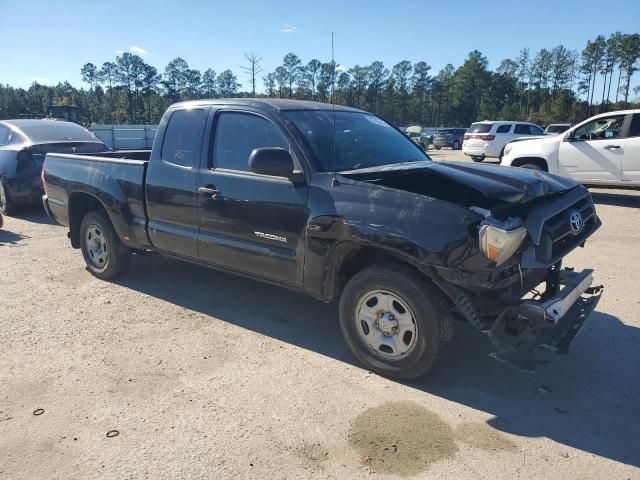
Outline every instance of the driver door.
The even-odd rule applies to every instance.
[[[622,135],[625,115],[613,115],[598,118],[580,126],[564,138],[560,145],[558,157],[561,172],[580,182],[617,182],[621,180],[621,172],[625,146],[625,139]]]

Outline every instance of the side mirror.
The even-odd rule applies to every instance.
[[[258,148],[253,150],[249,158],[249,167],[252,172],[265,175],[292,178],[294,171],[294,163],[289,151],[282,148],[272,147],[267,148]]]

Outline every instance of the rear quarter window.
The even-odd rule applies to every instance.
[[[467,132],[468,133],[487,133],[491,131],[492,125],[493,124],[487,123],[473,123]]]
[[[511,125],[507,124],[508,125],[501,125],[497,127],[496,133],[509,133],[511,129]]]
[[[161,156],[164,161],[177,165],[189,167],[194,166],[204,117],[204,110],[198,109],[192,110],[179,110],[174,112],[171,116],[165,132],[162,149]]]

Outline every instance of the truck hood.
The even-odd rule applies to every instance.
[[[495,165],[448,162],[435,162],[425,161],[390,165],[340,172],[340,176],[436,198],[462,205],[486,208],[507,204],[523,204],[542,197],[555,194],[574,188],[578,184],[571,180],[540,171]]]

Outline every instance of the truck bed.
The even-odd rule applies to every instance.
[[[74,205],[85,205],[94,198],[101,202],[110,218],[123,243],[132,248],[150,248],[146,230],[147,217],[145,203],[144,184],[150,151],[114,151],[99,156],[64,154],[47,154],[44,167],[47,180],[47,190],[46,194],[51,214],[56,221],[70,227],[72,240],[74,240],[74,230],[80,226],[73,223],[74,214],[73,209],[68,208],[71,199],[84,195],[88,202],[74,202]]]

